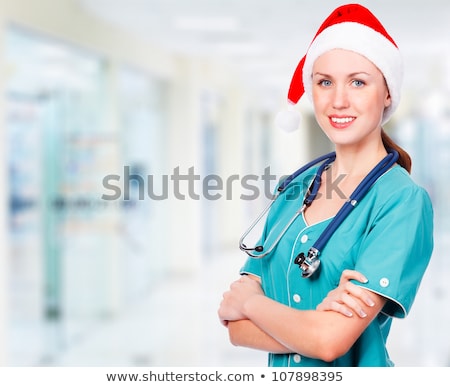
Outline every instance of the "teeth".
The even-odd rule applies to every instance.
[[[332,117],[331,119],[333,123],[343,124],[348,123],[354,120],[354,117],[348,117],[342,118]]]

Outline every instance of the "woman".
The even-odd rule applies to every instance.
[[[307,52],[294,73],[289,92],[289,102],[295,104],[305,92],[312,100],[317,122],[335,147],[335,159],[322,169],[311,167],[295,178],[286,188],[285,196],[275,201],[269,212],[259,248],[255,249],[241,270],[241,276],[224,295],[218,313],[223,324],[228,328],[232,344],[268,351],[270,366],[393,366],[385,346],[393,317],[404,318],[409,311],[431,256],[433,244],[433,214],[430,198],[424,189],[413,182],[410,176],[411,161],[407,153],[392,141],[382,129],[398,105],[402,71],[401,58],[395,43],[372,13],[361,5],[351,4],[338,7],[320,27]],[[304,270],[305,256],[353,193],[381,161],[399,153],[398,161],[381,174],[332,234],[320,252],[320,266],[310,265]],[[286,230],[286,226],[311,192],[311,186],[318,191],[312,200]],[[309,185],[313,174],[320,176],[319,184]],[[270,252],[263,258],[259,257],[264,249]]]

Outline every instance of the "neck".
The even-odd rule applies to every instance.
[[[333,165],[333,173],[335,176],[340,175],[344,175],[348,177],[358,177],[367,175],[373,167],[387,155],[387,152],[382,143],[377,146],[375,146],[370,149],[365,148],[363,149],[354,149],[352,150],[348,149],[336,148],[336,159]]]

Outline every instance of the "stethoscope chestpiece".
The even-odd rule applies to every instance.
[[[316,248],[311,248],[308,252],[307,256],[302,252],[298,254],[294,261],[295,264],[299,265],[301,272],[302,278],[308,278],[312,276],[316,272],[320,265],[320,259],[318,258],[319,252]]]

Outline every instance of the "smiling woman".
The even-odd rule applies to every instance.
[[[394,366],[385,347],[393,318],[404,318],[410,310],[433,251],[433,211],[429,194],[409,176],[410,159],[406,152],[386,136],[382,127],[391,117],[399,103],[402,77],[402,62],[397,45],[374,15],[367,9],[357,4],[349,4],[336,8],[320,27],[308,50],[295,71],[288,94],[289,103],[296,104],[305,92],[313,103],[316,121],[335,147],[335,157],[319,167],[308,168],[291,181],[304,188],[298,200],[279,200],[270,208],[263,233],[254,251],[246,251],[250,256],[241,270],[241,279],[232,283],[229,290],[225,292],[218,313],[221,321],[228,329],[232,344],[268,351],[270,366],[316,367],[321,366]],[[305,275],[304,262],[313,262],[320,254],[321,264]],[[317,193],[307,205],[303,205],[312,192]],[[329,182],[337,182],[337,189],[330,189]],[[327,245],[317,248],[320,242],[325,239]],[[290,220],[295,212],[302,215]],[[350,206],[352,211],[343,211]],[[289,185],[284,192],[289,193]]]
[[[391,100],[383,75],[374,64],[363,56],[354,52],[340,49],[334,49],[323,54],[315,61],[313,69],[312,86],[313,101],[318,123],[333,143],[338,144],[353,143],[357,146],[361,145],[354,136],[365,141],[373,141],[372,137],[380,138],[381,124],[383,117],[384,110],[390,106]]]

